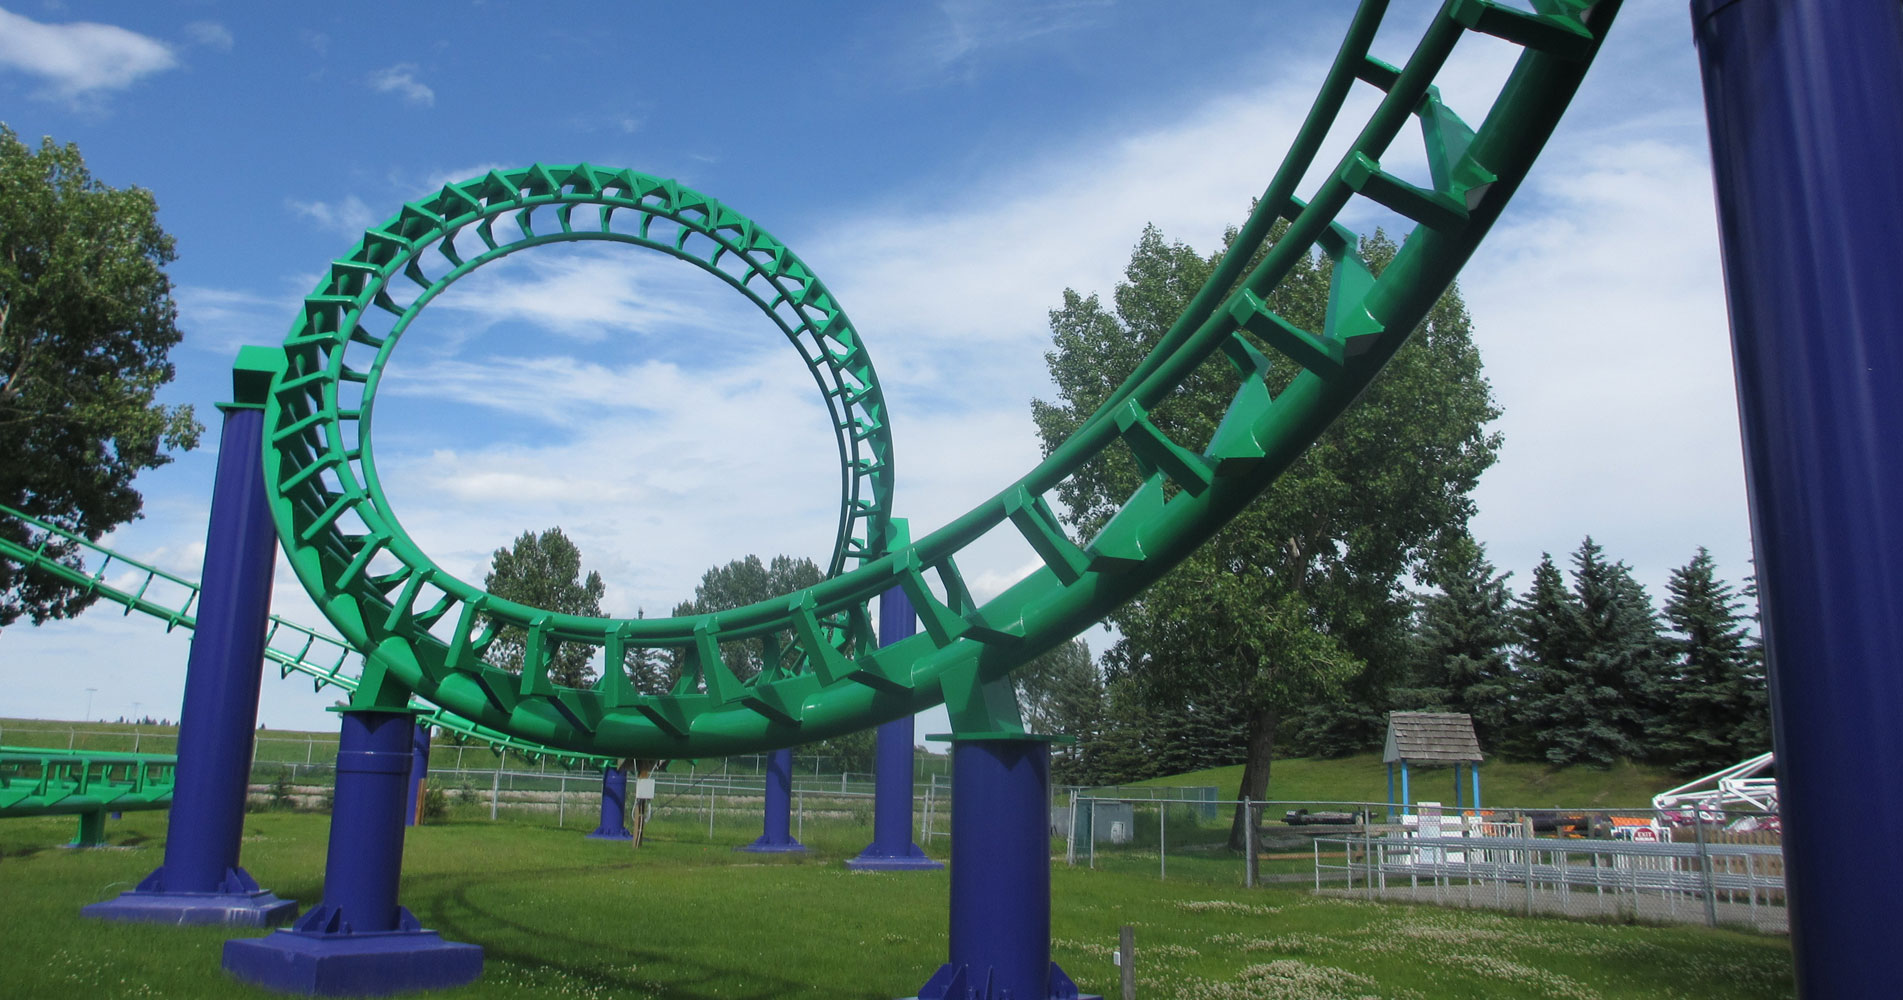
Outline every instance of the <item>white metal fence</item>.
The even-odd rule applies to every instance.
[[[1314,843],[1314,889],[1370,897],[1572,916],[1738,925],[1769,932],[1788,932],[1781,847],[1774,844],[1645,842],[1478,836],[1418,837],[1396,831],[1370,832],[1361,837],[1318,837]]]

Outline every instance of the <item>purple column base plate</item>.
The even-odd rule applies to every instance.
[[[941,966],[915,996],[903,1000],[1011,1000],[993,987],[987,969],[982,981],[974,985],[971,968],[946,964]],[[1104,1000],[1100,995],[1082,994],[1064,971],[1054,962],[1050,964],[1049,995],[1041,1000]]]
[[[808,853],[809,849],[797,841],[790,838],[784,842],[777,843],[769,841],[768,837],[764,835],[751,843],[733,848],[735,852],[758,853]]]
[[[123,893],[114,899],[86,905],[80,910],[83,916],[110,921],[202,926],[209,925],[272,927],[290,922],[297,916],[299,904],[294,900],[285,900],[262,888],[241,868],[228,869],[224,883],[217,892],[181,892],[160,890],[164,871],[162,867],[143,880],[140,887]]]
[[[945,869],[944,863],[931,859],[915,844],[909,845],[909,851],[904,854],[884,853],[884,849],[875,844],[867,847],[859,855],[845,861],[845,867],[855,871],[936,871]]]
[[[477,945],[444,941],[435,930],[408,930],[380,933],[321,934],[282,930],[261,938],[236,939],[225,942],[222,965],[236,979],[278,992],[318,996],[380,995],[457,987],[473,981],[482,973],[483,949]]]

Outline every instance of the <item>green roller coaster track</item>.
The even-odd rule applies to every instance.
[[[1205,288],[1106,404],[1042,462],[976,508],[917,541],[892,514],[893,451],[882,395],[862,341],[831,294],[803,262],[756,224],[723,204],[668,180],[580,163],[491,172],[405,206],[329,268],[273,361],[266,409],[265,480],[280,540],[299,578],[343,641],[274,618],[271,660],[352,692],[356,707],[403,708],[415,697],[439,707],[426,720],[514,750],[622,757],[702,757],[788,746],[867,727],[944,702],[960,736],[1022,734],[1022,725],[1005,677],[1024,662],[1081,631],[1168,571],[1259,495],[1369,384],[1455,277],[1525,177],[1587,71],[1622,0],[1533,0],[1531,13],[1490,0],[1446,0],[1402,66],[1369,54],[1388,0],[1362,0],[1292,147]],[[442,570],[410,539],[391,510],[377,476],[371,430],[376,389],[395,348],[424,305],[477,266],[537,245],[588,240],[653,249],[704,268],[755,303],[799,351],[827,402],[841,459],[841,509],[828,580],[799,592],[723,613],[664,619],[586,618],[503,600]],[[1094,538],[1072,538],[1044,498],[1063,480],[1109,447],[1130,451],[1148,477]],[[1521,48],[1514,69],[1476,129],[1444,104],[1433,82],[1463,38],[1476,32]],[[1219,357],[1234,371],[1235,396],[1206,441],[1172,441],[1148,417],[1193,371]],[[988,602],[975,601],[957,566],[960,553],[993,530],[1019,533],[1044,565]],[[132,608],[189,627],[191,601],[157,604],[143,596],[154,579],[190,584],[91,546],[147,576],[135,590],[0,541],[0,555],[35,564]],[[1304,330],[1265,305],[1292,268],[1319,253],[1331,276],[1322,328]],[[1384,207],[1412,224],[1394,260],[1377,276],[1338,217],[1357,201]],[[1357,85],[1381,95],[1345,153],[1305,200],[1296,192]],[[920,634],[876,650],[867,603],[895,586],[907,595],[924,625]],[[673,650],[686,667],[671,690],[638,690],[619,666],[633,649]],[[586,690],[554,684],[548,670],[560,643],[600,647],[603,678]],[[1418,124],[1428,169],[1425,187],[1385,170],[1381,162],[1410,120]],[[526,634],[526,667],[517,675],[487,663],[483,653],[505,626]],[[766,665],[756,677],[737,678],[720,654],[727,643],[763,639]]]
[[[81,825],[72,846],[101,846],[104,842],[103,826],[106,812],[165,809],[170,805],[174,784],[176,756],[0,746],[0,817],[79,815]]]
[[[0,537],[0,556],[35,572],[47,573],[123,607],[128,615],[135,610],[164,622],[167,630],[196,627],[193,609],[200,593],[198,584],[150,566],[1,504],[0,515],[14,518],[31,527],[38,541],[29,548]],[[347,643],[273,614],[267,632],[264,657],[278,666],[282,678],[296,672],[312,679],[315,691],[330,685],[351,694],[358,690],[363,658]],[[499,751],[512,751],[534,760],[550,755],[569,765],[596,761],[591,755],[557,751],[476,725],[434,706],[417,703],[418,722],[443,728],[458,738],[485,743]]]
[[[708,197],[642,174],[581,164],[494,171],[405,206],[332,266],[291,331],[266,407],[265,475],[281,541],[299,577],[335,628],[367,655],[360,705],[370,707],[414,693],[482,725],[548,746],[620,756],[695,757],[780,747],[867,727],[943,702],[961,736],[1023,732],[1005,675],[1032,657],[1079,632],[1169,570],[1263,491],[1368,385],[1455,277],[1527,173],[1595,56],[1619,0],[1535,0],[1532,13],[1487,0],[1448,0],[1401,67],[1368,54],[1388,3],[1364,0],[1288,155],[1205,289],[1105,406],[1041,463],[981,505],[921,540],[876,531],[890,496],[890,450],[864,350],[829,293],[799,259],[746,218]],[[407,537],[378,486],[369,435],[375,387],[405,328],[434,296],[477,265],[523,248],[560,240],[611,240],[659,249],[720,274],[769,314],[801,349],[829,401],[862,408],[833,411],[849,479],[840,542],[863,565],[792,595],[717,614],[665,619],[586,618],[522,606],[447,574]],[[1044,496],[1084,463],[1121,441],[1149,476],[1094,539],[1070,538]],[[1514,70],[1477,129],[1443,103],[1433,80],[1469,32],[1522,47]],[[1219,354],[1234,367],[1238,388],[1209,441],[1171,441],[1147,415],[1201,364]],[[1044,565],[990,601],[975,602],[956,564],[965,547],[996,528],[1020,533]],[[1299,328],[1264,305],[1295,263],[1319,251],[1332,273],[1326,320],[1319,331]],[[1377,276],[1359,255],[1357,235],[1335,220],[1357,198],[1379,205],[1414,223],[1394,261]],[[1306,201],[1295,192],[1357,83],[1383,95],[1345,154]],[[924,626],[917,636],[874,650],[867,602],[893,586],[907,593]],[[671,691],[636,691],[619,665],[632,648],[673,649],[688,667]],[[607,666],[589,690],[553,684],[547,668],[559,643],[600,646]],[[1410,118],[1418,122],[1431,178],[1424,188],[1383,169],[1382,158]],[[527,664],[518,676],[484,662],[484,648],[508,625],[527,634]],[[721,658],[722,644],[757,638],[772,650],[760,675],[738,679]],[[1258,265],[1242,273],[1281,220],[1288,223]]]

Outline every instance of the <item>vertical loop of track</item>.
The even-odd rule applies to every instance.
[[[1408,60],[1397,67],[1368,55],[1387,0],[1364,0],[1295,145],[1211,283],[1106,405],[1038,466],[954,522],[918,541],[842,531],[842,545],[865,564],[802,592],[718,615],[634,620],[580,618],[514,605],[448,577],[403,535],[365,467],[369,448],[353,431],[368,409],[351,385],[373,386],[401,328],[434,290],[403,303],[388,294],[393,275],[435,289],[421,257],[446,232],[473,229],[488,249],[448,258],[449,275],[489,255],[557,239],[624,239],[718,267],[725,254],[746,258],[753,272],[732,283],[769,311],[816,309],[789,329],[828,395],[876,420],[834,414],[849,475],[864,473],[870,496],[849,495],[844,522],[876,524],[890,495],[890,450],[875,382],[853,369],[865,352],[816,277],[749,222],[670,182],[587,166],[534,166],[452,186],[371,231],[351,258],[337,262],[285,343],[288,370],[273,384],[265,469],[281,538],[304,585],[343,634],[417,694],[484,725],[546,745],[613,755],[704,756],[787,745],[867,727],[943,701],[962,706],[1028,659],[1079,632],[1169,570],[1260,494],[1368,385],[1454,278],[1531,167],[1595,55],[1620,0],[1533,0],[1532,12],[1490,0],[1447,0]],[[1072,538],[1044,497],[1066,477],[1109,447],[1127,448],[1149,477],[1093,539]],[[1460,40],[1476,32],[1521,48],[1514,71],[1476,129],[1445,105],[1433,83]],[[1225,417],[1208,441],[1172,441],[1149,413],[1210,358],[1226,359],[1237,387]],[[959,552],[992,530],[1018,533],[1044,564],[1027,578],[980,605],[956,565]],[[1303,330],[1268,307],[1277,286],[1298,263],[1319,253],[1331,278],[1323,327]],[[1357,236],[1335,219],[1356,202],[1375,204],[1413,223],[1394,260],[1377,276],[1360,257]],[[1347,152],[1305,201],[1294,192],[1356,85],[1383,95]],[[920,634],[875,651],[866,604],[892,586],[903,588],[922,617]],[[688,668],[671,692],[633,690],[619,664],[633,648],[674,649]],[[604,648],[604,679],[589,691],[551,684],[546,663],[563,641]],[[757,678],[736,678],[721,658],[723,643],[785,636],[788,644]],[[517,677],[481,659],[496,627],[511,623],[528,633],[529,666]],[[1420,186],[1381,164],[1409,121],[1418,124],[1430,177]],[[612,231],[608,216],[621,205],[680,226],[670,241]],[[524,232],[522,244],[493,238],[496,221],[508,218]],[[1243,274],[1279,219],[1288,225],[1260,262]],[[361,325],[378,311],[395,318],[387,335]],[[599,227],[573,222],[580,205],[602,212]],[[686,249],[698,236],[721,247],[702,259]]]

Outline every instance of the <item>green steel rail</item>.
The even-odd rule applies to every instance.
[[[863,357],[833,298],[801,261],[748,220],[708,197],[642,174],[581,164],[494,171],[405,206],[333,265],[289,333],[266,407],[265,477],[281,541],[300,580],[346,640],[368,652],[364,708],[413,693],[481,724],[542,744],[618,756],[701,757],[785,746],[863,728],[944,702],[959,734],[1022,732],[1005,678],[1011,670],[1085,628],[1168,571],[1259,495],[1367,386],[1453,280],[1528,172],[1595,56],[1620,0],[1534,0],[1532,13],[1487,0],[1447,0],[1401,67],[1368,54],[1387,0],[1363,0],[1300,134],[1213,279],[1109,402],[1040,464],[970,512],[915,543],[894,530],[883,552],[870,530],[848,544],[864,564],[801,592],[720,614],[640,620],[570,616],[509,602],[446,572],[409,540],[378,485],[370,444],[374,388],[416,310],[479,262],[553,240],[612,240],[658,248],[721,273],[774,317],[810,360]],[[1150,475],[1095,538],[1071,538],[1044,497],[1077,468],[1120,442]],[[1475,32],[1521,47],[1515,69],[1476,129],[1445,105],[1433,83],[1459,41]],[[1223,420],[1208,441],[1171,441],[1148,414],[1208,358],[1232,363],[1239,385]],[[994,529],[1020,533],[1044,565],[988,603],[974,601],[956,565],[961,550]],[[1264,305],[1294,265],[1318,251],[1332,272],[1324,327],[1303,330]],[[1356,201],[1378,204],[1414,223],[1395,258],[1377,277],[1359,255],[1358,236],[1335,219]],[[1382,93],[1349,150],[1305,201],[1295,191],[1355,85]],[[866,604],[894,585],[911,597],[924,631],[875,651]],[[673,649],[689,667],[672,691],[637,691],[619,666],[631,648]],[[561,642],[602,647],[607,668],[594,688],[573,690],[551,682],[547,665]],[[1422,188],[1381,167],[1390,145],[1410,121],[1418,123],[1432,180]],[[525,630],[528,666],[517,676],[486,664],[482,654],[502,625]],[[759,676],[740,680],[723,663],[722,644],[763,637],[777,650]],[[854,398],[876,386],[820,379],[829,400]],[[1247,265],[1281,219],[1288,226],[1252,271]],[[835,429],[856,440],[863,428],[836,419]]]
[[[72,846],[100,846],[104,844],[104,820],[107,812],[166,809],[171,803],[176,763],[176,756],[43,748],[0,746],[0,818],[54,815],[79,815],[80,827]]]
[[[164,622],[167,630],[196,627],[193,609],[199,594],[198,584],[133,559],[54,525],[0,504],[0,516],[13,518],[28,525],[38,540],[27,547],[0,537],[0,558],[15,562],[30,570],[48,573],[123,607],[127,616],[136,610]],[[364,658],[345,642],[275,615],[270,618],[264,656],[279,667],[281,678],[295,672],[311,678],[316,692],[330,685],[350,694],[357,691]],[[550,755],[567,764],[598,762],[590,755],[555,750],[480,726],[434,705],[417,702],[418,722],[446,729],[460,739],[480,741],[499,751],[512,751],[534,760]]]

